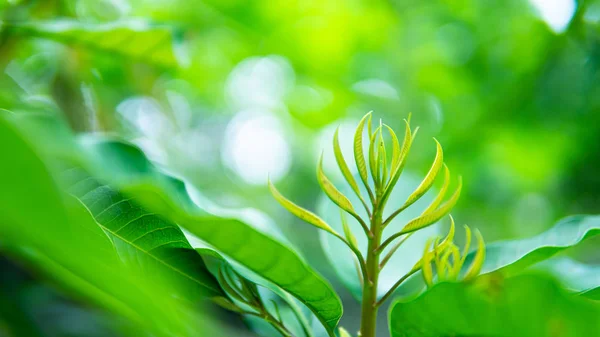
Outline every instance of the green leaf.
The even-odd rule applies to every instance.
[[[142,21],[120,21],[112,23],[88,24],[73,20],[62,19],[42,22],[11,23],[6,25],[7,30],[15,34],[38,37],[54,40],[72,46],[98,52],[102,52],[112,56],[118,56],[135,59],[162,66],[173,67],[179,66],[174,50],[175,39],[173,30],[167,27]]]
[[[401,233],[407,234],[408,233],[413,232],[428,226],[436,222],[450,212],[457,202],[459,198],[462,187],[462,180],[459,176],[459,181],[458,186],[455,191],[448,201],[443,204],[437,209],[431,211],[425,212],[420,216],[412,220],[402,229]]]
[[[366,164],[363,147],[363,139],[364,123],[368,118],[369,124],[369,134],[370,136],[371,113],[369,112],[362,118],[358,125],[355,133],[354,142],[354,154],[355,160],[360,177],[368,192],[369,189],[367,165]]]
[[[276,239],[258,230],[244,220],[211,215],[199,208],[190,198],[183,182],[158,172],[147,160],[140,150],[133,146],[121,142],[99,139],[91,140],[85,143],[85,152],[97,159],[96,163],[111,163],[111,177],[105,177],[111,179],[125,194],[141,198],[140,202],[148,209],[181,226],[228,257],[289,293],[306,305],[332,334],[342,314],[342,307],[340,299],[329,284],[299,257],[297,253]]]
[[[519,271],[533,264],[546,259],[561,251],[574,246],[587,239],[600,233],[600,216],[594,216],[579,215],[566,218],[560,221],[551,228],[544,232],[536,236],[530,238],[514,240],[495,242],[488,244],[486,248],[486,258],[481,273],[489,273],[498,270],[511,274]],[[475,253],[471,252],[468,256],[465,263],[467,265],[473,260]]]
[[[196,248],[197,252],[202,256],[211,272],[218,278],[221,285],[226,291],[230,298],[241,303],[246,303],[247,299],[242,298],[242,296],[250,297],[245,294],[232,288],[231,284],[236,283],[239,289],[239,285],[250,284],[256,290],[258,285],[270,290],[270,295],[260,291],[253,291],[253,296],[257,296],[264,305],[269,302],[282,301],[287,305],[282,308],[284,312],[293,313],[283,317],[283,324],[296,336],[301,336],[312,337],[313,335],[309,322],[305,314],[299,306],[296,299],[293,298],[276,285],[261,278],[254,273],[237,265],[233,264],[216,251],[205,248]],[[276,317],[280,316],[281,312],[279,305],[275,304],[270,308],[266,308],[270,313]],[[237,280],[225,276],[226,270],[234,271],[237,276]],[[240,312],[239,306],[237,309],[229,308],[229,310]],[[264,297],[269,295],[273,297],[269,299]],[[279,337],[279,333],[273,332]],[[255,327],[251,323],[250,327]]]
[[[339,128],[337,128],[334,135],[333,146],[335,157],[338,165],[344,177],[354,192],[360,197],[360,191],[357,183],[347,165],[344,158],[340,147],[339,140]]]
[[[414,233],[399,247],[397,252],[386,264],[380,275],[378,293],[381,297],[400,278],[411,271],[416,262],[420,259],[426,240],[440,233],[437,225],[433,225]],[[362,293],[361,283],[357,273],[353,255],[346,245],[337,238],[326,232],[322,231],[320,235],[321,244],[332,268],[344,286],[348,289],[355,299],[360,300]],[[413,205],[393,219],[386,228],[383,234],[383,240],[402,229],[407,222],[416,217],[431,203],[435,195],[430,191]],[[410,171],[406,171],[388,200],[390,205],[401,205],[421,181],[420,177],[413,175]],[[338,233],[342,233],[344,226],[340,216],[340,209],[323,194],[317,204],[317,210],[324,220]],[[360,251],[365,255],[368,244],[366,235],[362,235],[363,229],[356,219],[351,216],[346,216],[346,224],[354,234]],[[399,288],[398,293],[407,294],[413,292],[424,285],[418,275]],[[340,192],[344,193],[354,205],[360,201],[348,186],[340,184]],[[364,219],[368,219],[368,215],[362,207],[354,207],[357,214]],[[384,211],[384,219],[394,210],[390,207]],[[381,257],[385,256],[393,246],[383,251]],[[363,196],[366,192],[365,188],[360,186]],[[359,179],[358,175],[354,178]]]
[[[341,193],[331,182],[323,172],[323,155],[321,155],[318,166],[317,173],[317,179],[321,188],[330,199],[343,210],[351,214],[355,214],[354,208],[351,203],[346,196]],[[330,227],[328,231],[333,231]]]
[[[437,175],[442,167],[443,163],[443,151],[440,143],[434,138],[436,145],[436,155],[431,167],[427,174],[421,183],[417,188],[408,198],[405,205],[409,205],[413,203],[422,196],[430,189],[434,182]]]
[[[168,278],[168,284],[177,284],[179,288],[184,289],[184,293],[178,294],[193,301],[206,296],[220,296],[222,293],[216,281],[206,268],[202,259],[191,246],[182,231],[177,225],[142,207],[133,198],[124,196],[113,188],[96,180],[80,168],[71,168],[64,173],[63,177],[68,185],[68,190],[85,204],[97,223],[111,238],[121,259],[133,267],[138,268],[150,277],[164,276]]]
[[[342,337],[352,337],[350,333],[345,329],[343,327],[339,327],[339,336]]]
[[[6,146],[0,147],[0,156],[11,159],[0,166],[0,184],[2,188],[0,195],[0,235],[2,239],[2,249],[7,250],[28,262],[77,297],[126,318],[146,331],[159,336],[191,336],[190,323],[196,328],[200,316],[192,314],[190,308],[171,297],[164,285],[124,267],[117,255],[109,238],[97,225],[83,205],[60,190],[52,171],[43,162],[31,143],[6,120],[0,117],[0,142]]]
[[[398,301],[392,305],[389,316],[391,337],[432,337],[465,336],[532,337],[565,337],[600,336],[600,305],[566,293],[557,282],[545,277],[530,275],[525,275],[507,279],[483,278],[474,283],[439,283],[413,301]]]
[[[297,205],[286,198],[279,192],[273,184],[269,181],[268,183],[270,191],[273,196],[284,208],[297,217],[306,222],[314,226],[336,235],[336,233],[327,223],[315,214]]]
[[[581,296],[596,300],[600,300],[600,265],[595,265],[582,263],[567,257],[556,257],[548,260],[531,267],[532,270],[540,270],[548,273],[557,278],[566,289]]]

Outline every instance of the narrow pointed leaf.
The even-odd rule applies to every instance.
[[[459,199],[462,186],[462,180],[463,179],[459,178],[459,184],[455,192],[450,199],[443,204],[437,209],[428,213],[422,215],[412,220],[402,229],[401,233],[409,233],[418,230],[427,226],[431,225],[439,220],[444,216],[450,212]]]
[[[478,248],[476,252],[471,265],[469,269],[465,275],[465,280],[470,280],[476,277],[480,272],[482,268],[483,264],[485,260],[485,244],[482,236],[480,232],[476,230],[475,234],[478,240]]]
[[[442,202],[444,198],[450,184],[450,172],[446,165],[444,163],[444,180],[443,184],[436,197],[431,203],[428,207],[428,208],[424,210],[422,214],[424,214],[432,211],[438,207]]]
[[[378,152],[376,146],[376,140],[378,132],[380,132],[381,129],[378,127],[373,134],[370,139],[369,144],[369,166],[371,173],[371,175],[377,190],[380,184],[379,177],[379,164],[377,158]]]
[[[338,134],[339,132],[339,127],[334,134],[333,147],[336,161],[344,177],[354,192],[360,197],[360,191],[357,183],[348,167],[346,162],[344,158],[340,147]]]
[[[392,152],[391,171],[392,175],[399,162],[400,158],[400,146],[399,141],[396,134],[391,127],[385,124],[384,125],[388,130],[392,139]]]
[[[353,247],[354,248],[358,250],[359,249],[358,244],[356,238],[350,229],[348,224],[344,213],[340,211],[341,217],[341,219],[345,237],[348,241]]]
[[[407,198],[406,205],[409,205],[413,203],[417,200],[423,195],[432,187],[436,177],[442,167],[443,163],[443,151],[440,143],[434,138],[436,145],[436,155],[433,163],[430,169],[422,182],[412,194]]]
[[[363,147],[363,137],[364,123],[368,118],[369,124],[369,132],[370,134],[371,113],[367,113],[360,121],[355,133],[354,142],[354,155],[357,168],[360,176],[363,183],[367,189],[369,188],[367,167],[364,154]]]
[[[317,171],[317,179],[321,188],[329,198],[331,200],[342,209],[347,212],[351,214],[355,214],[354,208],[351,203],[346,196],[341,193],[331,182],[323,172],[323,155],[321,155]],[[328,231],[333,232],[333,231],[330,227]]]
[[[277,201],[286,209],[291,213],[302,220],[310,224],[319,228],[327,231],[331,233],[336,234],[330,226],[323,220],[319,217],[313,213],[295,204],[286,198],[277,190],[273,184],[269,180],[269,188],[272,194]]]

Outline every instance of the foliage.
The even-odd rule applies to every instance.
[[[596,215],[574,215],[552,224],[560,214],[598,213],[596,168],[599,156],[598,84],[598,5],[595,1],[577,1],[561,11],[563,26],[551,20],[546,2],[509,0],[500,4],[479,1],[383,3],[325,1],[299,4],[257,1],[20,0],[0,2],[0,149],[0,172],[0,336],[226,336],[343,337],[384,335],[388,327],[392,336],[600,336],[597,322],[600,276],[594,245],[599,223]],[[390,125],[375,122],[371,112],[358,121],[364,110],[375,108]],[[285,210],[314,226],[301,226],[281,212]],[[323,139],[334,140],[314,163]],[[248,181],[246,173],[262,166],[258,179]],[[451,214],[479,229],[457,226]],[[77,325],[60,321],[66,317],[77,317]],[[464,183],[449,170],[468,176]],[[404,138],[393,131],[404,127]],[[386,309],[388,324],[381,324]]]

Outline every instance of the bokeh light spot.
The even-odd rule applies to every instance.
[[[291,157],[289,144],[285,137],[282,123],[275,116],[259,111],[251,110],[239,113],[229,124],[226,129],[222,157],[225,164],[247,183],[255,185],[266,185],[268,175],[274,181],[280,180],[289,170],[291,162]]]

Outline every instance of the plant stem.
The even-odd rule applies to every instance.
[[[371,220],[371,230],[373,237],[369,239],[366,263],[366,272],[367,278],[363,285],[363,291],[361,315],[361,325],[359,335],[361,337],[376,337],[376,325],[378,308],[377,305],[377,293],[379,273],[379,257],[380,253],[378,250],[381,239],[383,227],[382,226],[382,210],[379,209],[377,202],[374,202],[373,213]]]

